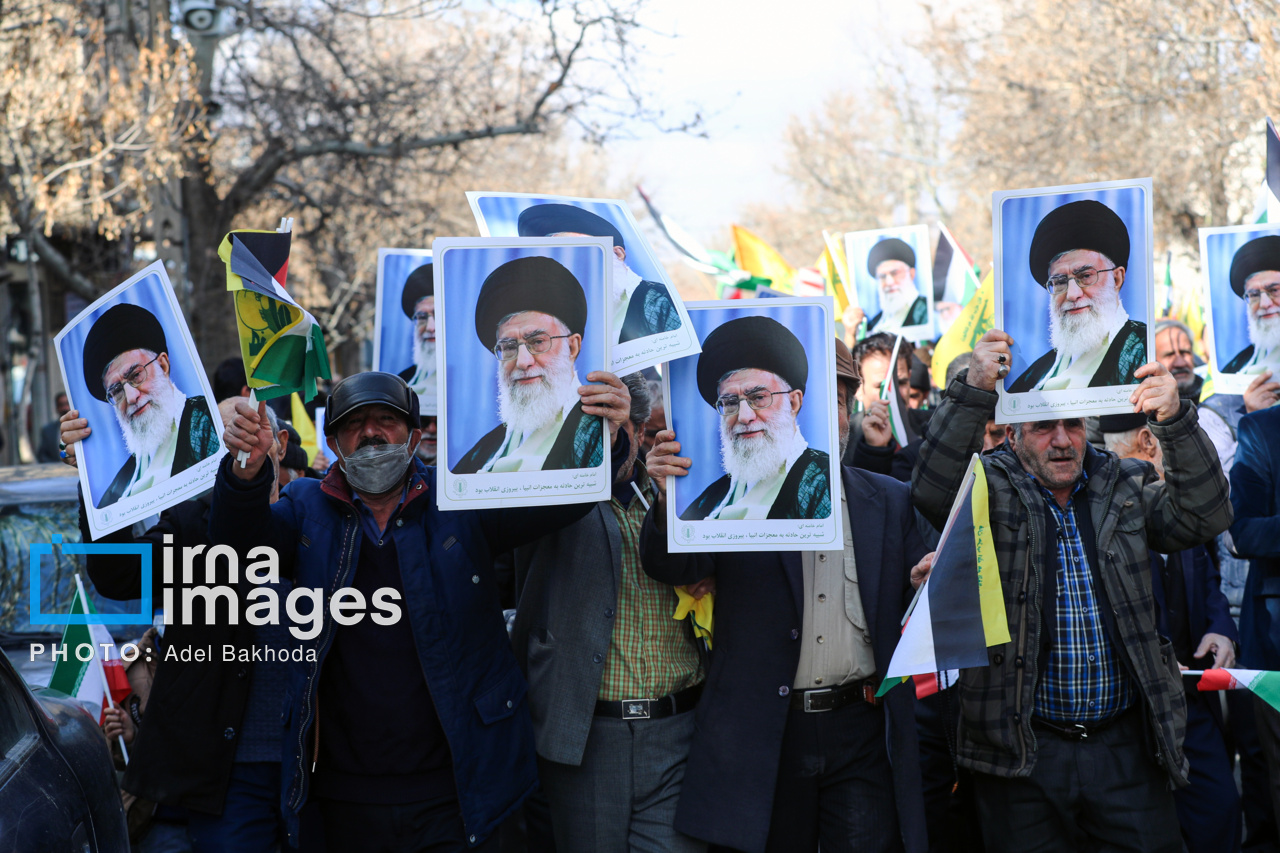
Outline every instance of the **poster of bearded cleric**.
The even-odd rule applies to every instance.
[[[420,415],[433,416],[437,415],[437,397],[436,322],[432,255],[431,250],[378,248],[373,369],[397,374],[418,394]]]
[[[96,538],[131,524],[211,488],[223,450],[221,439],[223,427],[202,365],[162,262],[157,261],[84,309],[54,339],[69,404],[87,419],[91,433],[77,448],[78,469],[90,530]]]
[[[1009,373],[1000,384],[996,423],[1005,423],[1132,412],[1129,396],[1139,382],[1134,372],[1149,360],[1154,305],[1152,263],[1152,181],[1148,179],[997,192],[993,196],[995,324],[1013,338]]]
[[[690,327],[687,311],[670,277],[643,236],[629,208],[622,201],[513,193],[467,192],[481,235],[499,237],[589,236],[611,240],[612,286],[605,299],[605,315],[611,334],[611,371],[620,376],[698,352],[698,341]]]
[[[1280,226],[1272,224],[1236,226],[1200,229],[1201,265],[1206,284],[1208,322],[1211,329],[1213,378],[1215,392],[1241,395],[1260,373],[1270,370],[1273,378],[1280,377]]]
[[[862,307],[867,319],[867,335],[881,332],[900,333],[908,340],[929,340],[934,337],[933,308],[934,292],[928,226],[918,225],[846,233],[846,255],[858,305]]]
[[[668,546],[673,552],[781,550],[819,550],[841,546],[844,520],[839,509],[840,442],[836,406],[833,303],[831,297],[691,302],[688,311],[703,348],[700,354],[669,363],[665,377],[668,418],[684,455],[692,460],[686,476],[668,478]]]
[[[433,242],[440,416],[437,421],[441,459],[437,463],[438,502],[443,510],[591,502],[607,499],[610,493],[610,452],[607,427],[599,416],[585,414],[578,390],[593,371],[607,370],[610,350],[605,307],[611,272],[612,243],[607,239],[574,237],[543,239],[495,238],[441,238]]]

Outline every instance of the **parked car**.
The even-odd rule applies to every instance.
[[[16,853],[128,853],[128,832],[119,789],[107,742],[97,724],[78,703],[30,690],[6,655],[0,653],[0,847]]]

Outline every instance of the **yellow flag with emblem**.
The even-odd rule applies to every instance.
[[[989,271],[978,289],[947,332],[938,340],[932,359],[932,380],[934,385],[945,390],[946,369],[956,357],[967,352],[972,352],[978,340],[988,331],[994,327],[994,282],[993,271]]]

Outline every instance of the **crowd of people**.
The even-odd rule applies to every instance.
[[[131,751],[123,779],[137,851],[704,851],[1280,850],[1280,713],[1245,693],[1201,693],[1185,671],[1228,666],[1280,670],[1280,634],[1272,614],[1280,585],[1280,384],[1262,373],[1243,397],[1203,396],[1190,330],[1173,320],[1155,327],[1155,359],[1135,369],[1131,414],[996,425],[996,384],[1016,370],[1008,335],[994,329],[946,368],[946,388],[931,387],[931,350],[899,348],[889,332],[835,344],[844,547],[826,551],[693,554],[667,551],[667,483],[692,468],[668,422],[656,376],[590,373],[576,390],[575,413],[605,421],[613,495],[597,504],[441,512],[435,498],[435,418],[422,415],[411,377],[367,371],[335,382],[327,398],[322,451],[309,462],[294,428],[267,404],[252,405],[238,360],[220,365],[212,378],[228,448],[212,491],[167,509],[148,530],[125,529],[97,541],[150,544],[155,588],[163,584],[162,548],[226,545],[242,554],[266,545],[280,554],[280,587],[317,589],[322,628],[302,641],[281,625],[249,624],[256,586],[243,578],[209,618],[172,618],[144,639],[162,653],[129,671],[135,692],[103,725]],[[908,684],[877,697],[912,597],[928,575],[942,528],[973,453],[981,454],[1011,642],[989,648],[989,665],[961,671],[957,686],[918,700]],[[782,362],[759,358],[711,378],[707,392],[729,435],[741,423],[758,432],[792,429],[806,394]],[[89,554],[87,572],[99,594],[124,601],[139,596],[138,572],[115,555]],[[65,409],[41,447],[76,465],[75,443],[102,426]],[[307,649],[298,659],[188,661],[163,649]],[[513,362],[546,367],[573,347],[571,333],[536,350],[517,341]],[[345,619],[344,605],[382,595],[397,603],[399,619]],[[899,446],[881,390],[891,372],[914,439]],[[715,625],[708,641],[682,613],[712,595]],[[81,499],[81,534],[92,540]]]

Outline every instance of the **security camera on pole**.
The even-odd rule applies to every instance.
[[[218,41],[238,31],[237,11],[229,5],[221,5],[215,0],[178,0],[179,23],[187,33],[194,50],[194,59],[199,72],[199,93],[209,116],[216,115],[221,106],[211,100],[214,55]]]

